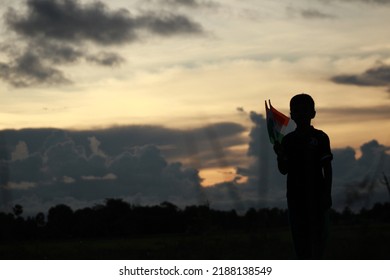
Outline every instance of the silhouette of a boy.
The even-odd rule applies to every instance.
[[[329,210],[332,204],[331,197],[332,173],[331,161],[333,157],[331,151],[329,138],[326,133],[311,126],[311,121],[316,114],[314,101],[310,95],[304,94],[298,94],[291,99],[290,103],[291,119],[294,120],[297,126],[295,130],[284,137],[281,143],[276,143],[274,149],[277,155],[278,169],[283,175],[287,174],[287,200],[290,225],[296,256],[299,259],[322,259],[324,256],[328,227],[328,220]]]

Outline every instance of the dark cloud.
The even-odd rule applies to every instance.
[[[323,3],[328,4],[332,2],[349,3],[353,4],[356,3],[361,3],[371,5],[386,5],[390,4],[390,0],[318,0],[321,2],[325,2]]]
[[[34,85],[49,85],[69,83],[70,82],[64,75],[61,71],[53,67],[49,64],[44,61],[38,56],[32,52],[27,52],[7,63],[0,62],[0,74],[1,78],[7,81],[11,84],[16,87],[24,87]]]
[[[334,175],[333,191],[334,203],[340,208],[346,205],[356,209],[363,207],[371,207],[374,202],[383,202],[386,198],[386,188],[381,184],[380,180],[384,174],[387,174],[390,169],[390,157],[387,152],[390,148],[378,143],[375,139],[364,144],[360,147],[361,157],[357,158],[355,150],[351,148],[336,149],[333,151],[334,157],[334,161],[333,165]]]
[[[200,5],[199,1],[195,0],[165,0],[165,2],[178,5],[190,6],[191,7],[198,6]]]
[[[83,56],[84,54],[82,50],[71,46],[70,45],[51,43],[43,41],[34,46],[34,50],[39,54],[39,56],[44,58],[56,64],[71,63],[76,62],[79,58]]]
[[[298,16],[303,17],[303,18],[312,20],[319,19],[332,19],[336,18],[336,16],[314,8],[300,8],[289,5],[286,9],[288,13],[294,16]]]
[[[215,152],[212,145],[219,145],[228,148],[244,144],[245,140],[241,134],[247,130],[241,125],[229,122],[212,124],[197,128],[182,130],[175,129],[158,126],[134,126],[116,127],[91,131],[75,131],[71,132],[72,137],[78,144],[88,147],[90,143],[86,141],[87,137],[95,136],[100,142],[100,149],[110,155],[117,155],[134,146],[139,146],[147,144],[154,144],[159,146],[165,156],[171,160],[175,160],[182,161],[188,159],[195,162],[197,158],[202,158],[198,160],[202,167],[212,167],[215,162]],[[231,152],[227,148],[225,151],[226,156],[230,158]],[[213,144],[213,141],[218,142],[218,144]]]
[[[117,54],[115,53],[101,52],[99,53],[94,55],[90,55],[86,57],[86,59],[87,61],[95,63],[99,65],[106,66],[116,66],[121,64],[125,61],[124,58]]]
[[[373,4],[386,5],[390,4],[390,0],[340,0],[343,2],[360,2],[368,4]]]
[[[302,9],[300,12],[303,18],[312,19],[331,19],[335,18],[335,16],[327,13],[325,13],[315,9]]]
[[[257,203],[266,206],[282,201],[282,205],[278,206],[283,206],[285,194],[284,177],[280,175],[277,169],[276,160],[273,150],[268,137],[266,120],[264,116],[253,111],[251,111],[248,116],[252,122],[252,127],[249,134],[249,141],[247,155],[251,162],[246,166],[239,166],[237,169],[237,174],[248,178],[247,187],[252,190],[252,195],[259,198]]]
[[[80,46],[69,44],[65,42],[58,42],[47,40],[34,40],[32,39],[27,41],[28,45],[24,48],[23,48],[13,42],[3,43],[0,50],[8,54],[10,58],[14,58],[15,59],[27,53],[30,53],[40,57],[41,60],[44,60],[54,64],[72,63],[77,61],[84,56],[85,50]]]
[[[356,209],[363,207],[370,207],[373,203],[387,199],[385,187],[379,181],[383,173],[387,174],[390,169],[390,156],[388,152],[390,148],[379,143],[375,139],[364,144],[360,147],[361,157],[357,158],[355,150],[350,147],[335,149],[332,151],[334,155],[333,166],[333,204],[335,208],[341,209],[348,205]],[[247,166],[239,166],[236,174],[248,177],[248,181],[245,185],[247,194],[240,196],[245,197],[251,196],[258,198],[257,202],[264,206],[269,204],[285,206],[285,177],[280,174],[277,169],[276,158],[268,139],[266,123],[264,116],[255,112],[250,112],[249,117],[254,125],[249,134],[249,142],[247,154],[251,160]],[[360,113],[368,115],[372,114],[375,108],[358,109],[354,108],[339,108],[340,112],[346,115],[353,114],[355,115]],[[382,108],[378,114],[384,118],[389,114],[388,108]],[[328,114],[334,113],[330,108]],[[318,110],[323,113],[323,109]]]
[[[390,65],[381,64],[381,65],[371,68],[360,74],[354,74],[338,75],[331,77],[331,81],[339,84],[343,84],[360,86],[364,86],[389,87],[390,91]]]
[[[245,159],[247,155],[229,151],[232,147],[245,144],[245,139],[242,135],[246,130],[243,126],[233,123],[216,123],[197,128],[183,130],[166,128],[157,126],[131,126],[97,130],[77,131],[69,131],[54,129],[39,129],[7,130],[2,132],[7,143],[7,153],[12,155],[8,161],[9,177],[7,192],[2,199],[11,204],[16,201],[23,204],[26,210],[45,206],[50,208],[50,203],[69,201],[74,207],[85,206],[108,197],[121,197],[132,203],[160,203],[166,199],[178,205],[184,205],[209,202],[215,207],[226,209],[235,208],[245,210],[248,205],[255,206],[257,201],[251,190],[243,191],[238,182],[238,176],[232,181],[207,189],[202,188],[199,168],[234,166]],[[198,162],[196,168],[190,164]]]
[[[379,66],[371,68],[360,74],[350,75],[338,75],[331,78],[333,82],[344,84],[351,84],[361,86],[384,86],[389,85],[390,81],[390,65],[379,65]]]
[[[164,4],[170,6],[178,7],[195,8],[214,8],[219,6],[218,2],[213,1],[199,0],[147,0],[147,2],[151,2],[153,4]]]
[[[110,11],[106,5],[101,2],[96,2],[89,4],[82,4],[75,0],[29,0],[27,3],[28,10],[26,14],[21,15],[13,9],[9,9],[5,16],[7,25],[14,31],[20,35],[33,38],[51,39],[59,41],[72,42],[79,42],[90,41],[102,45],[115,45],[132,42],[138,39],[137,33],[139,29],[145,29],[153,33],[164,36],[174,34],[201,33],[202,29],[200,25],[194,22],[185,16],[172,14],[163,15],[156,13],[147,13],[143,15],[136,16],[132,16],[128,10],[123,9],[114,11]]]
[[[362,207],[371,207],[374,202],[383,202],[386,197],[385,195],[386,189],[381,185],[379,180],[383,173],[387,173],[390,168],[390,156],[386,153],[390,148],[380,144],[375,139],[360,146],[361,157],[358,158],[354,149],[349,147],[336,149],[333,150],[334,159],[333,164],[333,201],[336,208],[341,209],[347,205],[355,209],[359,209]]]
[[[130,202],[143,204],[158,203],[167,200],[179,205],[209,202],[212,207],[223,209],[235,208],[240,211],[244,211],[249,207],[285,207],[285,178],[277,170],[276,157],[268,138],[265,119],[261,114],[251,112],[252,127],[246,138],[242,135],[248,133],[243,126],[233,123],[217,123],[198,128],[183,130],[166,128],[159,126],[131,126],[106,129],[77,131],[52,129],[5,130],[0,132],[0,140],[4,139],[0,152],[7,165],[0,175],[2,180],[6,178],[6,187],[1,186],[0,199],[4,205],[22,204],[28,213],[29,206],[37,211],[39,207],[49,207],[56,203],[70,203],[75,207],[85,207],[109,197],[120,197]],[[389,148],[373,140],[361,146],[361,157],[357,159],[355,150],[349,147],[333,150],[334,183],[333,188],[334,208],[341,209],[347,204],[354,207],[365,206],[387,198],[386,189],[380,182],[383,172],[387,174],[390,169],[390,161]],[[202,188],[199,170],[203,168],[221,168],[228,166],[237,167],[235,176],[229,181],[206,188]],[[243,144],[248,144],[247,152],[229,152],[230,149]],[[248,181],[241,181],[245,176]]]
[[[326,108],[322,108],[320,107],[316,109],[320,114],[323,122],[338,123],[341,121],[345,123],[346,122],[356,122],[356,119],[362,119],[362,121],[382,120],[386,120],[390,119],[390,105],[377,105],[379,106],[361,107],[348,107]]]
[[[202,33],[202,29],[201,25],[193,22],[187,17],[182,15],[166,14],[158,15],[154,13],[150,13],[140,16],[136,20],[136,24],[141,28],[143,28],[152,33],[164,36],[169,36],[179,34],[197,34]]]
[[[143,157],[154,164],[168,160],[173,163],[195,155],[188,152],[187,139],[193,139],[193,143],[201,148],[201,152],[197,155],[202,162],[202,168],[213,164],[215,156],[230,158],[230,154],[226,151],[231,147],[246,143],[241,134],[246,130],[243,126],[233,123],[217,123],[198,128],[183,130],[166,128],[158,126],[134,126],[118,127],[98,130],[70,131],[54,129],[38,129],[10,130],[2,131],[7,141],[7,153],[11,155],[11,164],[17,166],[29,166],[34,163],[40,166],[28,169],[41,176],[41,180],[46,180],[43,173],[45,173],[46,178],[61,178],[65,176],[77,179],[87,176],[102,178],[112,172],[120,177],[117,169],[113,167],[124,165],[118,163],[122,160],[133,159]],[[33,176],[25,174],[23,178],[19,178],[23,168],[17,172],[13,172],[13,181],[18,182],[26,181]],[[137,164],[138,168],[147,171],[146,164]],[[159,157],[149,158],[149,156],[159,154]]]
[[[99,1],[92,4],[84,5],[75,0],[30,0],[26,2],[27,10],[27,14],[19,14],[15,9],[9,9],[5,16],[7,25],[14,31],[23,36],[34,38],[41,38],[45,39],[50,38],[56,40],[68,42],[79,42],[84,40],[88,40],[105,45],[120,43],[135,39],[134,28],[134,22],[127,12],[123,10],[115,11],[108,11],[107,7]]]
[[[179,162],[173,161],[169,162],[156,144],[146,144],[138,145],[126,138],[131,132],[122,132],[123,142],[116,155],[103,150],[101,143],[111,145],[115,142],[109,142],[113,134],[109,134],[100,142],[98,138],[103,134],[102,130],[94,136],[94,131],[76,132],[50,129],[17,131],[9,130],[1,133],[6,138],[7,148],[7,153],[12,155],[7,164],[9,172],[7,187],[9,195],[8,201],[34,196],[40,199],[49,200],[71,197],[76,200],[92,201],[109,197],[119,197],[136,196],[154,200],[174,200],[178,198],[194,203],[202,201],[200,179],[198,170],[183,165]],[[160,138],[156,137],[155,142],[161,141],[167,135]],[[177,143],[171,137],[171,145]],[[149,139],[145,138],[143,142],[147,143]],[[146,135],[139,135],[139,140]],[[36,134],[33,138],[26,137]],[[4,194],[1,198],[4,202]]]
[[[14,86],[25,87],[40,84],[52,85],[70,82],[58,68],[61,64],[78,62],[82,57],[85,61],[104,66],[116,66],[122,63],[125,59],[118,54],[108,50],[109,47],[115,47],[139,41],[145,32],[155,36],[170,37],[176,35],[198,35],[203,33],[203,26],[186,16],[169,12],[143,12],[137,15],[133,15],[126,9],[112,10],[102,2],[82,3],[76,0],[28,0],[24,2],[26,9],[23,13],[10,7],[4,15],[4,19],[9,31],[18,36],[13,41],[12,46],[2,47],[2,51],[6,53],[12,58],[7,62],[1,62],[0,67],[1,78]],[[105,50],[92,54],[88,49],[89,43]]]
[[[237,107],[236,110],[241,113],[246,113],[244,108],[242,107]]]
[[[27,158],[10,162],[9,167],[10,173],[10,177],[12,181],[17,183],[26,182],[38,182],[42,180],[43,176],[41,169],[43,165],[43,159],[40,154],[34,153],[36,154],[29,155]]]

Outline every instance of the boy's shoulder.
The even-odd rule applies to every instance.
[[[315,128],[312,126],[310,130],[310,133],[307,135],[305,136],[312,137],[319,139],[329,139],[328,135],[323,131]],[[293,131],[291,131],[291,132],[284,136],[283,140],[286,141],[293,141],[294,139],[299,138],[301,137],[301,133],[299,131],[295,130]]]
[[[324,131],[317,129],[313,127],[312,133],[314,133],[312,134],[319,137],[323,137],[328,138],[328,136]]]

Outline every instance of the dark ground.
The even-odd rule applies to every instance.
[[[277,227],[279,228],[259,229],[255,232],[239,231],[219,231],[196,234],[162,234],[109,239],[99,238],[86,238],[41,240],[37,239],[33,240],[0,242],[0,259],[86,259],[90,260],[101,259],[228,259],[294,259],[292,244],[288,227]],[[332,226],[330,239],[326,259],[390,259],[390,224],[371,224],[369,225],[338,225]]]

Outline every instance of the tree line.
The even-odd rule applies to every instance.
[[[61,238],[109,238],[164,234],[200,234],[215,231],[242,230],[251,232],[269,228],[288,227],[288,213],[286,209],[272,208],[250,209],[241,216],[235,210],[227,211],[216,210],[207,205],[186,206],[183,210],[169,202],[164,202],[159,205],[151,206],[140,206],[132,205],[120,199],[105,199],[105,204],[74,210],[65,204],[61,204],[51,207],[46,215],[41,212],[35,216],[23,218],[23,207],[19,205],[14,205],[12,213],[0,213],[0,241]],[[363,208],[360,212],[356,213],[347,208],[340,212],[331,209],[331,223],[338,225],[348,225],[374,223],[390,223],[390,203],[377,203],[370,209]]]

